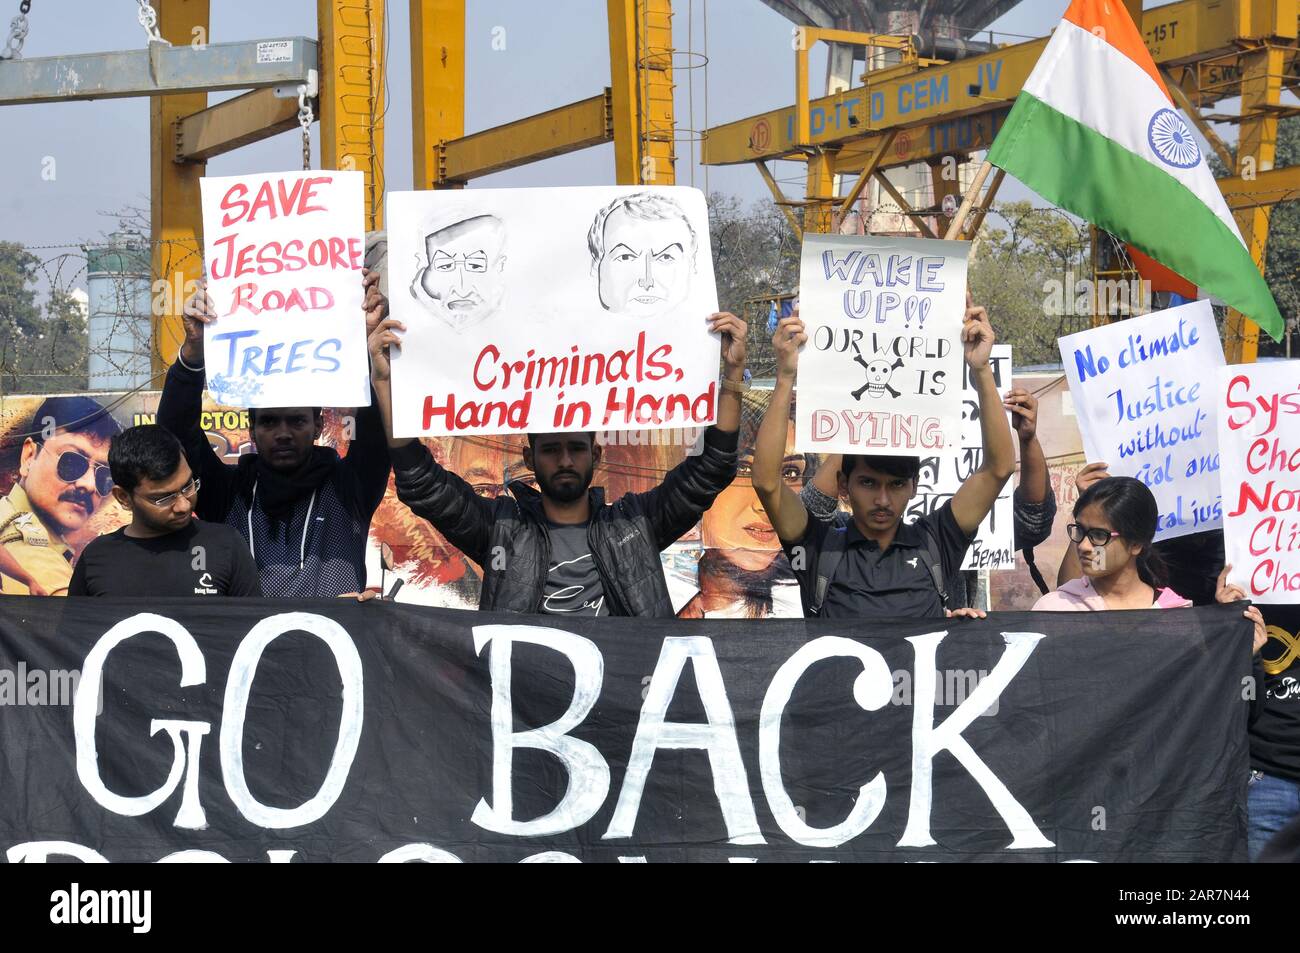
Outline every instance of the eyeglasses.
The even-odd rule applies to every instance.
[[[165,509],[173,506],[176,500],[181,497],[190,498],[199,492],[201,480],[196,477],[178,491],[158,499],[142,498],[148,503],[160,509]]]
[[[94,481],[99,496],[107,496],[114,485],[109,466],[96,463],[83,454],[74,450],[68,450],[61,453],[56,464],[56,475],[65,483],[73,484],[80,480],[93,465],[94,469]],[[41,444],[42,450],[45,445]]]
[[[1120,533],[1099,528],[1088,527],[1077,523],[1069,523],[1066,528],[1069,539],[1075,543],[1081,543],[1085,537],[1095,546],[1099,547],[1107,545],[1112,538],[1120,537]]]

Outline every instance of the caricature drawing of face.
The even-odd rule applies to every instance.
[[[670,313],[681,305],[689,295],[696,251],[696,237],[682,210],[672,200],[653,194],[642,193],[617,200],[598,214],[589,234],[589,244],[597,274],[599,298],[605,309],[617,314],[638,318],[652,318]]]
[[[411,291],[413,297],[424,302],[431,312],[458,331],[478,323],[495,312],[503,299],[505,288],[503,273],[506,260],[504,253],[505,229],[500,219],[492,215],[478,215],[440,228],[424,237],[428,265],[417,273]]]

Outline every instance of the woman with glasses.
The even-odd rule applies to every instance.
[[[1037,600],[1034,610],[1073,611],[1190,607],[1193,603],[1164,586],[1164,565],[1151,549],[1158,522],[1158,508],[1153,494],[1143,482],[1130,477],[1107,477],[1090,484],[1074,503],[1074,522],[1066,526],[1083,574]]]

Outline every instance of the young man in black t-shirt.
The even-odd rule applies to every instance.
[[[913,456],[843,455],[838,491],[849,498],[853,519],[836,525],[811,518],[803,501],[782,479],[781,472],[799,351],[809,338],[797,313],[779,321],[773,342],[777,366],[773,394],[757,436],[752,467],[753,487],[791,563],[800,586],[805,615],[826,618],[918,618],[963,615],[983,616],[983,611],[950,606],[951,579],[957,574],[971,539],[1015,469],[1015,454],[1010,430],[989,362],[995,336],[984,308],[973,305],[968,296],[960,338],[973,385],[979,397],[984,456],[982,463],[943,507],[909,525],[901,520],[916,490],[919,460]]]
[[[177,439],[160,425],[144,425],[128,429],[114,438],[108,454],[115,499],[133,516],[130,525],[91,541],[78,559],[68,592],[69,596],[152,597],[204,595],[235,596],[261,596],[257,567],[242,537],[230,526],[195,520],[193,510],[199,487]]]

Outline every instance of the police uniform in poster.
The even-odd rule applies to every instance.
[[[9,574],[16,567],[50,595],[65,595],[72,575],[72,550],[58,535],[50,531],[32,510],[25,492],[16,484],[7,497],[0,499],[0,549],[9,559],[0,558],[0,593],[7,595],[26,595],[32,593],[27,583]]]

